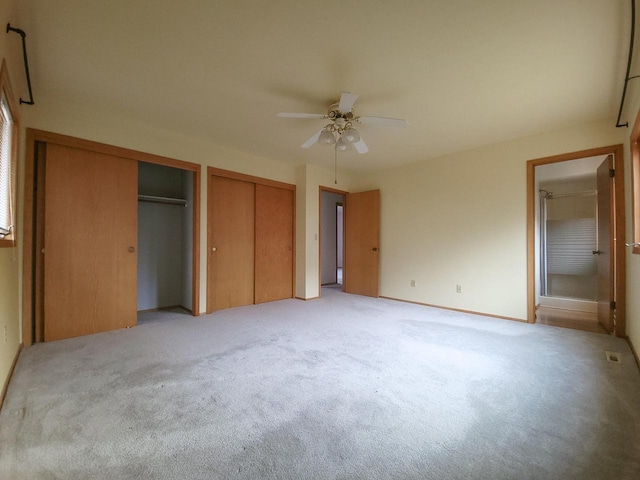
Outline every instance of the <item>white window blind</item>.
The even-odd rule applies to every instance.
[[[13,226],[13,194],[12,190],[13,186],[13,173],[11,158],[12,147],[11,143],[12,137],[12,125],[13,123],[6,97],[3,94],[0,98],[0,239],[9,234]]]

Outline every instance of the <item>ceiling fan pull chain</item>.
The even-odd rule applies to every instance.
[[[337,145],[334,149],[334,184],[337,185]]]

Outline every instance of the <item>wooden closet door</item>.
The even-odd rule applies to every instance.
[[[214,175],[210,175],[208,185],[208,245],[207,308],[208,312],[254,303],[254,232],[255,187],[253,183]]]
[[[255,302],[259,303],[290,298],[293,296],[293,231],[294,199],[292,190],[257,184],[256,189],[256,203],[255,236],[256,240],[255,287]]]
[[[136,161],[48,143],[46,151],[44,262],[44,341],[49,341],[112,330],[136,325],[137,277],[137,178],[138,166]]]

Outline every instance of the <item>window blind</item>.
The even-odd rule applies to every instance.
[[[0,98],[0,238],[10,234],[13,226],[13,204],[12,206],[13,171],[11,163],[11,154],[12,148],[11,141],[12,119],[6,98],[3,94]]]

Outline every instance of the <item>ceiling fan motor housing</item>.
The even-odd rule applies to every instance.
[[[302,145],[302,148],[309,148],[316,143],[335,144],[337,149],[344,150],[353,145],[359,154],[368,153],[368,148],[354,125],[367,123],[368,124],[404,127],[408,126],[406,120],[392,118],[367,116],[363,117],[355,116],[353,112],[353,106],[358,96],[349,92],[342,92],[340,99],[329,107],[327,114],[305,113],[290,113],[282,112],[277,114],[278,117],[291,118],[306,118],[329,119],[330,122],[318,131]]]
[[[328,124],[325,128],[340,135],[347,129],[353,127],[352,123],[356,118],[353,113],[353,108],[348,112],[341,112],[339,109],[339,103],[333,103],[329,108],[327,117],[334,122],[332,124]]]

